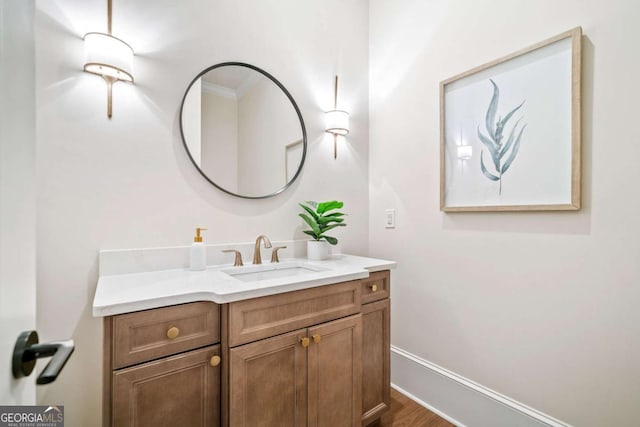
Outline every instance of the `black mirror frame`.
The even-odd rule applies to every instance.
[[[224,62],[209,67],[199,73],[191,82],[188,86],[182,99],[179,115],[180,129],[180,133],[184,147],[192,163],[203,177],[216,188],[230,195],[247,199],[262,199],[272,197],[281,193],[291,186],[292,183],[297,179],[301,172],[306,159],[307,145],[307,138],[306,129],[302,115],[298,106],[294,99],[285,87],[273,76],[260,68],[253,65],[241,62]],[[300,122],[302,132],[303,152],[300,164],[294,176],[283,187],[272,193],[261,196],[248,196],[235,193],[228,190],[218,185],[210,178],[205,173],[196,162],[189,151],[183,129],[183,110],[186,97],[194,83],[204,75],[210,71],[225,66],[239,66],[249,68],[262,74],[268,78],[282,90],[289,100],[294,108]]]

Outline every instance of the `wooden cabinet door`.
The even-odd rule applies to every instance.
[[[309,405],[308,422],[308,427],[350,427],[359,426],[361,422],[362,406],[361,396],[362,386],[361,348],[362,344],[362,316],[360,314],[309,328],[309,334],[310,338],[308,372],[309,385],[308,398]]]
[[[368,304],[362,306],[363,337],[362,352],[362,365],[363,369],[362,390],[363,405],[362,420],[362,425],[366,425],[374,421],[390,408],[390,299],[380,301]]]
[[[220,355],[220,346],[216,345],[120,370],[113,373],[113,425],[120,427],[137,427],[178,426],[203,427],[220,426],[220,365],[212,366],[212,357]]]
[[[307,426],[307,348],[300,343],[301,338],[307,337],[307,329],[301,329],[286,334],[243,345],[230,350],[229,415],[229,423],[231,427],[254,427],[258,426],[271,427],[290,427]]]

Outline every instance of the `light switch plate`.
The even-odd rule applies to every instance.
[[[396,210],[394,209],[386,209],[385,212],[385,228],[395,228],[396,226]]]

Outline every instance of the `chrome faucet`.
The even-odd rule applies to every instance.
[[[273,247],[269,239],[266,235],[260,235],[256,240],[254,250],[253,263],[254,265],[261,264],[262,262],[261,258],[260,245],[261,240],[264,244],[265,248],[269,248]]]

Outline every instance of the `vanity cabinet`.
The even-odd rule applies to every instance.
[[[309,427],[356,426],[360,423],[362,409],[362,316],[361,314],[323,324],[309,329],[310,336],[308,377],[309,385],[308,405],[309,409]]]
[[[230,412],[229,416],[232,425],[240,425],[245,426],[262,425],[307,426],[307,370],[308,358],[307,349],[301,345],[300,338],[306,335],[306,330],[302,329],[286,334],[237,347],[230,351]]]
[[[104,321],[105,343],[104,367],[103,426],[133,427],[154,426],[220,426],[220,385],[221,375],[219,305],[208,302],[196,302],[107,317]]]
[[[355,426],[373,424],[390,406],[390,271],[371,273],[369,278],[237,302],[223,306],[222,314],[223,334],[223,348],[228,342],[229,366],[225,368],[228,379],[228,399],[223,406],[228,408],[228,416],[223,412],[223,426]],[[225,339],[224,325],[228,325],[228,334]]]
[[[374,423],[390,406],[390,271],[372,272],[368,278],[238,301],[220,305],[209,302],[196,302],[106,317],[104,321],[105,336],[103,426],[155,426],[159,425],[210,426],[267,426],[352,427]]]
[[[352,426],[360,424],[362,385],[361,355],[362,345],[361,283],[358,280],[231,303],[223,307],[221,323],[228,325],[228,338],[222,340],[229,343],[228,390],[228,420],[223,417],[223,424],[233,426]]]
[[[240,346],[230,350],[230,426],[288,426],[347,427],[359,425],[361,415],[361,356],[362,316],[360,314]]]
[[[382,414],[390,408],[390,302],[389,298],[390,292],[390,278],[389,271],[372,273],[369,278],[362,280],[363,304],[362,309],[363,325],[362,370],[363,374],[362,401],[363,410],[362,421],[363,426],[370,424],[380,418]]]
[[[219,363],[220,345],[216,345],[120,370],[113,372],[113,426],[195,426],[219,426],[219,410],[220,370]]]

